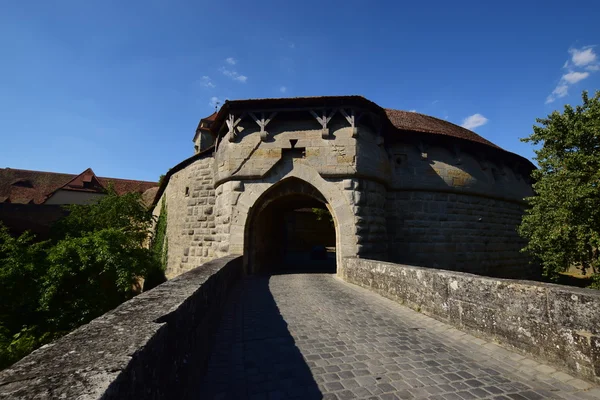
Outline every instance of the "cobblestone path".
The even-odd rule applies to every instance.
[[[251,277],[244,280],[233,290],[219,329],[207,373],[189,392],[191,398],[210,399],[355,399],[479,399],[587,399],[600,398],[599,389],[564,373],[457,330],[361,288],[348,284],[330,274],[289,274],[266,277]]]

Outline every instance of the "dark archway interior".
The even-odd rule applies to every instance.
[[[261,208],[256,210],[249,227],[250,241],[250,272],[257,273],[280,273],[301,271],[306,272],[335,272],[335,250],[336,240],[334,223],[324,203],[307,194],[301,193],[286,193],[281,196],[266,202]]]

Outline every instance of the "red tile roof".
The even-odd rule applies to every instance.
[[[217,115],[217,112],[216,111],[209,116],[202,119],[202,120],[211,121],[211,122],[215,120]]]
[[[107,188],[111,182],[117,194],[133,192],[143,193],[147,190],[158,186],[157,182],[140,181],[114,178],[96,177],[92,170],[88,169],[78,175],[40,171],[36,171],[5,168],[0,168],[0,203],[5,202],[28,204],[26,203],[43,204],[49,196],[57,190],[98,191]]]
[[[88,168],[80,174],[76,176],[70,181],[64,185],[55,189],[53,192],[60,190],[80,191],[101,193],[105,191],[106,187],[101,183],[91,168]]]
[[[477,134],[467,129],[444,120],[418,113],[391,109],[384,109],[386,116],[395,128],[408,131],[436,134],[454,137],[468,140],[480,143],[500,149],[500,147]]]

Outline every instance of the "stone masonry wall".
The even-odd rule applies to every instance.
[[[58,340],[35,351],[7,369],[0,372],[0,399],[76,399],[80,400],[107,399],[180,399],[189,394],[188,384],[196,384],[185,379],[197,379],[205,370],[212,342],[224,303],[232,286],[242,275],[242,257],[225,257],[207,263],[141,294]]]
[[[402,265],[356,258],[344,258],[338,269],[338,276],[351,283],[373,290],[382,295],[447,323],[480,336],[496,340],[517,350],[566,368],[576,375],[600,383],[600,291],[529,281],[521,281],[484,277],[462,273]]]
[[[422,191],[396,191],[387,193],[386,205],[388,240],[390,252],[390,261],[406,264],[468,272],[484,275],[517,278],[537,278],[537,270],[520,250],[526,245],[517,233],[524,207],[518,203],[472,195]]]
[[[215,219],[215,209],[216,197],[213,185],[213,158],[208,156],[198,160],[171,176],[162,197],[158,202],[154,210],[155,215],[159,215],[163,197],[166,201],[167,216],[168,262],[166,273],[167,278],[171,278],[227,253],[219,252],[215,241],[218,240]]]
[[[343,183],[344,192],[353,211],[355,230],[357,245],[357,256],[364,258],[383,260],[388,260],[388,251],[385,208],[386,194],[385,187],[379,183],[363,179],[345,179]]]

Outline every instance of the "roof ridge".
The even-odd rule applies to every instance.
[[[99,179],[98,178],[94,172],[91,167],[89,167],[83,171],[61,186],[60,186],[53,190],[45,196],[47,200],[49,198],[60,190],[74,190],[72,189],[66,189],[66,187],[87,173],[91,173],[93,178]],[[103,189],[105,189],[103,185],[98,181],[98,182]]]
[[[93,171],[91,167],[86,168],[83,172],[77,173],[70,173],[49,171],[35,170],[6,167],[4,168],[0,168],[0,171],[10,171],[21,172],[40,173],[58,175],[75,178],[88,170],[92,170]],[[118,178],[98,176],[94,173],[95,176],[99,179],[109,179],[122,181],[141,182],[153,183],[157,183],[157,181],[152,181],[132,179]]]
[[[482,136],[475,132],[462,126],[448,120],[427,114],[422,113],[415,111],[404,110],[389,108],[382,107],[384,110],[397,111],[416,114],[419,115],[429,118],[431,118],[441,122],[445,124],[450,124],[455,126],[456,127],[467,130],[468,131],[477,134],[478,136]]]
[[[61,175],[66,175],[75,176],[80,174],[68,173],[59,172],[45,171],[35,170],[23,169],[7,167],[3,168],[0,168],[0,171],[8,171],[25,172],[44,173],[48,174]]]
[[[156,184],[159,182],[155,181],[138,180],[134,179],[118,178],[107,177],[103,177],[97,176],[98,179],[114,180],[132,182],[136,182],[149,183]]]

